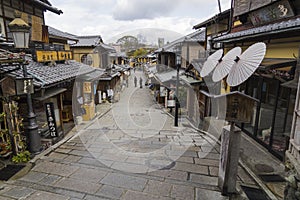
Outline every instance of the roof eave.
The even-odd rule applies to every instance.
[[[247,34],[249,35],[237,36],[229,38],[222,39],[214,38],[211,40],[214,42],[218,42],[229,43],[231,42],[244,40],[248,39],[255,38],[263,36],[279,34],[280,33],[284,33],[292,31],[299,31],[300,29],[300,27],[293,27],[293,28],[277,30],[270,32],[264,32],[255,34],[251,33]],[[222,37],[224,36],[219,36]]]
[[[193,26],[193,29],[199,29],[205,27],[210,24],[216,19],[218,18],[223,19],[225,19],[228,14],[228,17],[230,17],[230,9],[229,9],[227,10],[226,10],[221,13],[217,14],[214,16],[206,20],[205,21]]]
[[[51,6],[51,4],[48,4],[44,2],[37,0],[31,0],[33,4],[39,5],[40,6],[46,9],[47,10],[48,10],[59,15],[64,13],[61,11],[63,10],[60,10],[56,8]]]

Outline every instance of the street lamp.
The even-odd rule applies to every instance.
[[[25,55],[23,55],[23,59],[22,64],[24,80],[24,86],[26,85],[26,88],[24,87],[24,92],[25,92],[27,96],[28,112],[28,128],[27,126],[29,145],[29,151],[34,154],[38,154],[41,150],[41,140],[40,136],[38,132],[38,126],[36,122],[36,116],[33,110],[31,94],[31,91],[27,89],[29,85],[27,84],[32,84],[32,82],[28,81],[27,65],[25,62]],[[20,16],[16,16],[16,18],[11,22],[10,22],[8,26],[13,36],[13,40],[14,42],[15,48],[22,49],[28,49],[30,31],[30,27],[25,21],[20,18]]]
[[[178,127],[178,116],[179,104],[178,95],[179,79],[179,71],[181,64],[181,55],[178,53],[181,51],[177,51],[176,58],[176,71],[177,69],[176,83],[175,100],[175,109],[174,126],[177,127]],[[180,47],[181,46],[177,47],[180,48]]]

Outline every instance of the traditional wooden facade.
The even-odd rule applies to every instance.
[[[159,101],[167,105],[167,101],[173,97],[175,93],[176,84],[177,68],[180,68],[179,73],[180,74],[178,83],[179,85],[178,96],[180,107],[181,114],[186,115],[194,124],[197,127],[199,123],[199,116],[198,112],[197,99],[199,95],[199,91],[201,83],[201,79],[198,75],[198,73],[194,66],[196,65],[199,58],[205,51],[204,45],[205,43],[205,30],[197,30],[192,33],[182,37],[156,50],[157,56],[158,68],[155,76],[157,80],[161,85],[160,90],[157,94]],[[164,91],[164,87],[168,91],[165,96]]]
[[[247,133],[271,152],[279,158],[283,159],[285,151],[288,147],[294,108],[295,104],[296,90],[294,82],[295,73],[299,56],[299,41],[300,21],[299,17],[300,11],[300,5],[298,1],[256,1],[251,3],[247,0],[233,0],[233,7],[227,16],[231,17],[227,20],[229,23],[227,30],[223,29],[222,35],[216,35],[211,38],[211,46],[223,48],[225,54],[231,49],[238,46],[245,50],[251,45],[257,42],[264,42],[267,47],[265,58],[258,69],[250,78],[237,88],[229,88],[224,80],[221,85],[221,92],[228,92],[231,90],[238,90],[259,100],[258,104],[252,109],[255,111],[252,119],[252,123],[248,124],[240,123],[239,125],[243,131]],[[263,136],[262,132],[267,129],[271,130],[269,134]],[[221,19],[216,21],[221,22]]]

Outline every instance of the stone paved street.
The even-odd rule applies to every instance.
[[[221,195],[217,186],[217,182],[220,146],[209,136],[187,126],[174,127],[172,118],[163,111],[160,106],[155,103],[149,89],[145,88],[134,87],[133,80],[134,74],[138,78],[142,76],[145,80],[141,71],[137,71],[130,76],[128,88],[121,92],[120,101],[113,104],[109,112],[100,111],[102,115],[94,120],[83,128],[77,128],[78,134],[65,142],[48,154],[40,157],[36,160],[32,169],[23,177],[2,183],[0,193],[0,199],[42,199],[71,200],[84,199],[88,200],[113,199],[126,199],[130,200],[155,199],[180,199],[184,200],[195,199],[212,199],[217,200],[230,199]],[[239,168],[239,182],[255,185],[254,181],[247,175],[243,169]],[[235,199],[244,199],[240,195]],[[184,123],[180,120],[180,125]]]

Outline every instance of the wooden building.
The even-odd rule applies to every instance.
[[[288,143],[292,125],[293,112],[295,104],[296,94],[296,89],[293,78],[298,76],[295,72],[298,67],[297,62],[299,58],[300,6],[299,1],[288,1],[284,0],[276,1],[256,1],[251,3],[247,0],[234,0],[232,8],[229,13],[224,16],[229,16],[227,29],[222,29],[222,35],[216,35],[210,38],[212,47],[224,48],[224,55],[231,49],[238,46],[245,50],[251,45],[257,42],[264,42],[267,48],[265,57],[258,69],[251,77],[237,88],[229,88],[224,80],[221,88],[222,92],[228,92],[231,90],[238,90],[259,100],[256,106],[253,108],[254,112],[252,123],[248,124],[240,123],[239,125],[243,131],[253,138],[280,159],[283,159],[285,151],[288,147]],[[265,130],[270,130],[266,136],[261,133]],[[215,26],[221,26],[221,18]],[[218,16],[223,16],[223,14],[219,14]],[[193,28],[198,28],[198,25]]]

